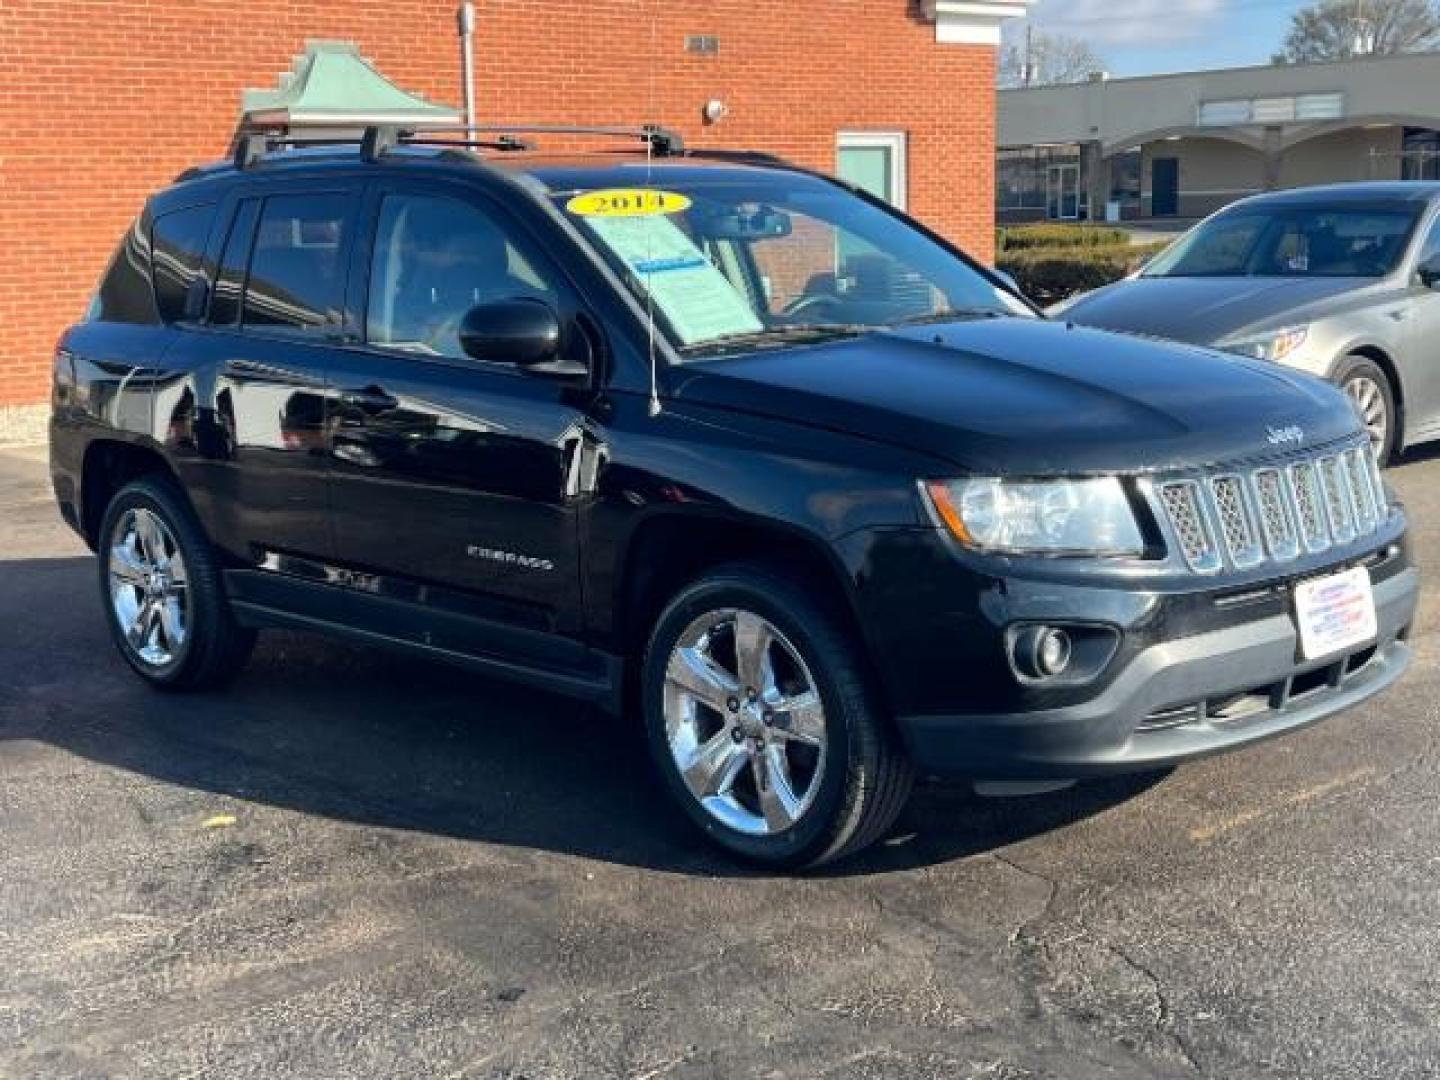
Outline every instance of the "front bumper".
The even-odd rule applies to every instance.
[[[1376,641],[1343,655],[1306,663],[1298,661],[1298,633],[1288,609],[1187,636],[1152,642],[1134,653],[1117,676],[1093,696],[1053,707],[1011,712],[900,716],[898,723],[912,757],[924,774],[985,780],[1075,778],[1158,768],[1232,749],[1309,725],[1368,699],[1398,679],[1408,665],[1412,651],[1405,640],[1414,617],[1418,592],[1418,573],[1407,565],[1374,582],[1378,630]]]

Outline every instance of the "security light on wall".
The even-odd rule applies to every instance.
[[[719,98],[706,101],[702,111],[705,121],[712,124],[717,123],[727,115],[729,110],[727,104]]]

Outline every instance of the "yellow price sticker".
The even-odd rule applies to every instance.
[[[588,192],[574,196],[566,204],[567,211],[578,216],[597,217],[631,217],[665,215],[682,212],[691,206],[691,199],[684,194],[650,189],[605,189]]]

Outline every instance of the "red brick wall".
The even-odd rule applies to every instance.
[[[397,84],[438,101],[459,105],[459,62],[452,0],[18,0],[0,5],[0,345],[0,406],[44,399],[51,349],[60,330],[79,315],[117,239],[147,195],[189,165],[222,155],[234,127],[242,88],[271,88],[310,38],[350,39]],[[982,258],[991,257],[994,135],[993,49],[936,44],[933,25],[914,17],[911,0],[829,0],[760,4],[750,0],[596,0],[581,6],[551,0],[480,0],[477,22],[477,98],[481,119],[633,124],[652,119],[680,129],[691,143],[765,148],[816,168],[833,169],[837,130],[900,130],[908,133],[908,209]],[[719,125],[702,127],[699,110],[710,97],[725,100],[731,112]],[[718,35],[718,55],[689,55],[683,46],[689,34]]]

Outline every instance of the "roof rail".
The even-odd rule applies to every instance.
[[[439,140],[431,136],[491,134],[504,139],[530,135],[568,135],[628,138],[647,144],[659,156],[677,156],[685,152],[684,140],[676,131],[654,124],[647,124],[638,127],[538,124],[490,125],[476,125],[448,127],[426,126],[422,131],[406,133],[402,141],[407,143],[432,144],[444,141],[462,142],[464,140]],[[526,148],[533,148],[533,144],[527,144]]]
[[[788,166],[792,164],[788,159],[770,152],[757,150],[743,149],[698,148],[688,152],[687,156],[701,159],[746,164],[780,166]]]
[[[236,135],[231,159],[235,168],[242,171],[255,166],[269,150],[313,146],[358,146],[362,159],[374,162],[398,146],[409,145],[459,149],[482,148],[502,151],[533,150],[536,144],[525,136],[553,134],[628,138],[638,140],[658,156],[679,156],[685,153],[684,141],[678,133],[657,125],[620,127],[565,125],[478,125],[447,127],[428,126],[412,129],[393,124],[367,125],[359,136],[310,137],[263,130],[243,130]]]

